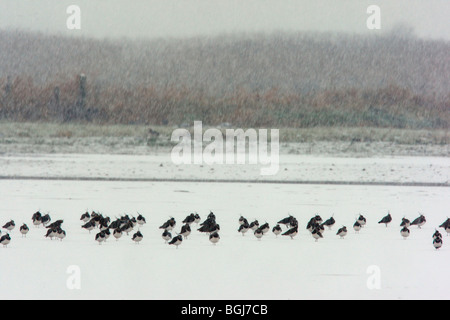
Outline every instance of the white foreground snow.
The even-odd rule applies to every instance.
[[[303,299],[450,299],[450,278],[447,273],[450,260],[450,239],[441,228],[445,243],[439,251],[432,247],[432,233],[449,215],[449,187],[356,186],[224,183],[88,181],[0,180],[0,220],[1,226],[12,218],[17,226],[11,233],[12,240],[7,248],[0,247],[0,299]],[[148,222],[140,229],[145,238],[138,244],[132,243],[131,234],[116,241],[112,236],[101,245],[94,241],[96,230],[89,232],[81,228],[80,214],[94,210],[112,218],[127,213],[131,215],[143,214]],[[207,236],[194,230],[178,249],[163,242],[159,226],[172,215],[177,221],[176,232],[181,228],[181,222],[190,212],[197,211],[204,220],[211,209],[221,227],[221,241],[215,246],[210,243]],[[249,232],[243,237],[237,232],[239,215],[244,215],[250,221],[255,219],[272,225],[290,213],[300,221],[299,234],[294,240],[280,236],[276,237],[270,232],[259,241]],[[53,221],[63,219],[67,237],[62,242],[44,238],[45,229],[32,226],[31,215],[38,210],[51,215]],[[324,238],[316,242],[305,228],[307,220],[315,214],[320,214],[325,220],[333,214],[337,222],[331,231],[325,231]],[[423,228],[411,227],[411,236],[406,240],[401,239],[399,225],[402,217],[416,218],[420,211],[426,216],[427,222]],[[73,276],[70,265],[80,269],[80,289],[69,289],[66,282]],[[367,218],[367,225],[357,235],[351,227],[360,212]],[[394,221],[387,227],[376,223],[389,211]],[[335,233],[342,224],[350,230],[345,239],[340,239]],[[30,228],[27,238],[21,238],[18,227],[25,222]],[[369,289],[367,284],[374,279],[379,279],[380,289]],[[379,277],[373,274],[371,270],[380,270]]]

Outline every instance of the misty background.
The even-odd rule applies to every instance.
[[[450,52],[448,16],[450,5],[448,1],[290,1],[135,1],[128,3],[122,0],[100,1],[17,1],[3,0],[0,4],[0,85],[3,90],[0,102],[0,118],[12,121],[84,121],[106,123],[177,125],[199,119],[212,126],[225,122],[242,126],[268,126],[301,127],[326,126],[420,128],[448,128],[450,117]],[[70,30],[66,28],[67,6],[77,4],[81,10],[81,30]],[[381,30],[369,30],[366,25],[368,5],[377,4],[381,10]]]
[[[341,1],[325,0],[312,1],[306,0],[192,0],[188,1],[170,0],[136,0],[131,2],[123,0],[75,0],[1,0],[0,5],[0,29],[9,28],[69,35],[80,35],[99,38],[155,38],[205,36],[214,36],[222,34],[285,31],[293,32],[304,31],[337,32],[370,34],[387,32],[398,25],[409,25],[419,37],[450,40],[450,27],[448,23],[448,17],[450,13],[450,3],[445,0],[422,1],[418,0],[384,0],[380,1],[354,0],[345,0]],[[66,30],[66,7],[74,4],[80,6],[82,17],[81,30]],[[366,29],[366,20],[368,16],[366,11],[369,5],[378,5],[381,10],[381,30],[375,31]]]

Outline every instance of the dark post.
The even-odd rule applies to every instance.
[[[79,93],[77,105],[77,114],[80,119],[85,112],[86,102],[86,95],[87,97],[86,90],[86,75],[84,74],[80,74],[79,77]]]

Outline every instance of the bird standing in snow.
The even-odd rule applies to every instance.
[[[245,217],[241,216],[240,217],[238,221],[240,225],[242,225],[246,223],[247,225],[248,223],[248,221]]]
[[[256,228],[258,229],[254,230],[254,234],[257,239],[260,240],[261,240],[262,236],[263,236],[263,232],[261,228]]]
[[[42,222],[42,216],[40,212],[39,211],[35,212],[32,216],[33,225],[35,225],[36,227],[40,227],[39,226]]]
[[[85,223],[82,227],[84,229],[88,230],[90,234],[90,231],[94,229],[95,225],[92,221],[89,221]]]
[[[270,227],[268,223],[267,222],[265,223],[259,227],[264,235],[265,234],[270,230]]]
[[[436,250],[442,247],[443,243],[443,242],[442,238],[438,237],[434,239],[433,242],[433,246],[434,246]]]
[[[143,239],[143,235],[142,234],[140,231],[138,231],[132,236],[132,240],[136,243],[139,244],[139,242]]]
[[[2,228],[7,229],[5,230],[11,231],[15,228],[15,224],[13,220],[11,220],[4,225],[3,226]]]
[[[56,237],[61,241],[66,237],[66,233],[63,229],[59,228],[57,228],[56,233]]]
[[[409,237],[410,233],[410,230],[405,226],[401,229],[400,233],[404,240],[405,239],[408,237]]]
[[[100,231],[102,232],[97,233],[95,237],[95,240],[98,241],[99,245],[106,240],[106,236],[104,231]]]
[[[2,244],[5,248],[10,243],[11,239],[9,234],[8,233],[0,237],[0,244]]]
[[[387,227],[387,226],[392,220],[392,218],[389,212],[387,213],[389,214],[384,217],[378,222],[379,224],[384,223],[386,227]]]
[[[329,230],[330,229],[331,231],[331,227],[335,224],[335,219],[332,217],[334,216],[332,216],[321,224],[323,226],[327,226]]]
[[[178,248],[178,246],[182,244],[183,239],[181,235],[178,235],[173,238],[172,239],[169,243],[169,245],[175,245],[177,250]]]
[[[164,241],[165,239],[165,243],[169,243],[168,242],[172,237],[171,233],[169,231],[165,230],[164,231],[162,234],[162,237]]]
[[[343,228],[338,229],[337,233],[335,234],[338,235],[342,240],[347,234],[347,230],[346,226],[341,227]]]
[[[57,233],[55,228],[49,228],[47,231],[46,235],[44,236],[48,238],[49,236],[52,241],[55,236],[56,238]]]
[[[404,217],[403,216],[402,221],[400,225],[400,227],[407,227],[407,229],[410,225],[410,220]]]
[[[362,229],[366,224],[367,221],[365,217],[361,214],[360,214],[357,220],[357,222],[361,225]]]
[[[49,214],[47,214],[43,216],[42,215],[41,220],[42,223],[45,227],[51,220],[51,218]]]
[[[292,240],[298,233],[298,226],[292,228],[287,230],[287,231],[282,234],[282,236],[290,236]]]
[[[246,232],[250,229],[248,222],[245,222],[239,226],[238,231],[239,232],[241,232],[242,236],[244,236]]]
[[[144,218],[140,213],[136,219],[137,223],[141,226],[145,224],[146,222],[145,216]]]
[[[419,229],[426,223],[426,219],[424,215],[421,214],[418,218],[414,219],[411,223],[411,225],[417,225]]]
[[[86,223],[86,222],[90,220],[90,216],[89,212],[86,211],[86,212],[81,215],[80,220]]]
[[[28,226],[24,223],[19,229],[22,235],[22,237],[26,237],[26,235],[29,231],[29,230]]]
[[[114,229],[113,234],[113,235],[116,239],[116,242],[120,237],[121,239],[122,233],[122,231],[120,227],[118,227]]]
[[[362,227],[361,224],[357,221],[356,221],[353,226],[353,230],[354,229],[356,233],[360,233],[359,232]]]
[[[190,213],[190,214],[181,222],[185,224],[189,224],[189,225],[193,223],[195,220],[195,215],[194,213]]]
[[[450,218],[446,218],[448,219],[442,223],[439,227],[444,229],[447,233],[447,237],[450,233]]]
[[[158,228],[163,229],[164,229],[168,231],[170,231],[175,227],[176,223],[175,219],[173,217],[171,218],[164,223]]]
[[[298,226],[298,222],[296,218],[294,216],[290,215],[289,216],[277,222],[277,224],[284,224],[288,229],[295,228],[293,227]]]
[[[215,246],[216,244],[220,239],[220,237],[218,233],[216,232],[212,232],[214,233],[210,234],[209,238],[210,242],[214,244]]]
[[[282,230],[279,224],[277,224],[277,225],[273,227],[272,231],[276,236],[277,237],[280,233],[281,235]]]
[[[437,230],[435,230],[435,232],[432,237],[433,239],[433,240],[437,238],[441,238],[442,240],[442,234]]]
[[[258,220],[255,220],[249,224],[250,230],[251,228],[254,232],[259,226],[259,224]]]
[[[190,225],[187,223],[184,225],[183,225],[179,234],[183,236],[183,237],[187,239],[188,236],[190,235],[191,231]]]

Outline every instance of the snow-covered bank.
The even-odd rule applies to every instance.
[[[278,174],[271,176],[260,176],[260,170],[263,165],[194,165],[176,165],[171,161],[170,153],[163,152],[151,155],[116,155],[94,154],[6,154],[0,156],[0,176],[15,178],[25,177],[30,178],[67,178],[151,180],[178,180],[204,180],[213,181],[217,180],[262,181],[260,180],[287,182],[304,181],[327,182],[381,183],[449,184],[450,178],[450,160],[445,157],[395,157],[391,156],[379,157],[321,157],[309,155],[297,155],[281,154]]]

